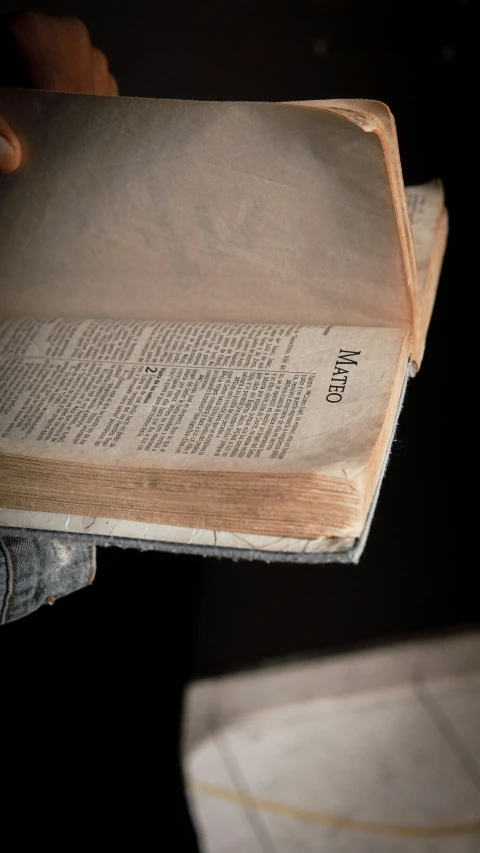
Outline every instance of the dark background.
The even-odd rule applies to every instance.
[[[367,548],[359,565],[289,566],[223,561],[156,556],[159,572],[169,574],[198,572],[204,581],[199,603],[200,630],[196,647],[196,673],[202,675],[226,671],[273,659],[330,652],[412,636],[468,628],[479,618],[474,583],[476,525],[474,492],[477,431],[474,413],[476,362],[467,347],[479,336],[467,328],[473,316],[474,281],[478,274],[472,255],[478,238],[474,213],[475,152],[478,147],[468,116],[476,101],[474,62],[477,49],[474,0],[396,3],[391,0],[298,0],[294,2],[153,2],[64,2],[37,3],[38,11],[79,16],[89,25],[93,43],[106,53],[122,94],[134,96],[215,99],[281,100],[338,97],[363,97],[384,100],[396,116],[406,184],[443,178],[451,224],[449,244],[422,370],[410,385]],[[130,553],[137,599],[142,597],[142,555]],[[22,4],[4,3],[2,11],[18,10]],[[119,558],[109,551],[110,567]]]

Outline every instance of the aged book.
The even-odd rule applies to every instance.
[[[440,182],[404,190],[394,120],[384,104],[363,100],[290,103],[225,103],[149,100],[6,90],[0,91],[0,112],[21,137],[25,161],[17,173],[0,178],[0,525],[49,530],[175,547],[216,548],[218,553],[310,554],[316,559],[357,559],[370,520],[407,379],[420,366],[446,240],[447,218]]]

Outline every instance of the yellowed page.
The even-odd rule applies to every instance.
[[[24,167],[17,174],[0,177],[0,288],[3,313],[14,315],[31,314],[198,321],[411,326],[410,297],[405,282],[405,262],[385,153],[378,135],[329,109],[277,104],[189,102],[56,94],[15,90],[0,92],[0,111],[22,137],[27,154]]]
[[[424,352],[426,336],[433,306],[448,234],[448,215],[444,205],[443,187],[440,180],[434,180],[420,186],[404,188],[394,117],[386,105],[379,102],[359,99],[310,102],[302,102],[305,107],[330,110],[349,119],[367,132],[377,136],[384,152],[402,250],[405,275],[404,282],[408,292],[411,309],[411,331],[412,335],[410,351],[413,365],[419,367]]]
[[[408,214],[395,120],[388,106],[382,102],[365,99],[335,99],[337,100],[301,102],[305,106],[330,111],[351,121],[366,132],[374,135],[381,147],[384,155],[392,202],[396,217],[396,223],[402,259],[403,269],[402,289],[407,292],[410,312],[409,319],[412,335],[412,347],[415,356],[421,345],[417,321],[418,291],[415,252],[410,220]]]
[[[141,323],[134,321],[73,321],[62,319],[11,318],[0,325],[0,453],[112,466],[176,470],[250,472],[309,472],[344,478],[361,490],[366,486],[367,467],[385,424],[400,360],[406,365],[405,334],[402,330],[359,327],[319,327],[255,325]]]

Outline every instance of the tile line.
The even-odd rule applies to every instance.
[[[480,767],[470,752],[456,728],[449,717],[435,697],[429,690],[425,683],[416,685],[416,694],[420,702],[434,725],[447,743],[455,757],[479,792],[480,790]]]
[[[244,775],[227,740],[224,736],[217,736],[216,743],[236,791],[246,791],[249,796],[253,796],[252,792]],[[276,847],[268,829],[259,810],[253,810],[244,805],[244,811],[247,819],[259,843],[263,853],[277,853]]]
[[[247,782],[225,737],[218,733],[219,727],[220,707],[209,707],[207,715],[207,729],[219,753],[232,784],[237,789],[248,789]],[[242,808],[246,820],[263,853],[277,853],[276,847],[261,815],[239,802],[238,805]],[[188,786],[193,790],[189,781],[187,781]]]
[[[196,778],[188,778],[188,787],[195,793],[234,804],[244,809],[249,809],[292,818],[305,822],[340,830],[378,836],[404,838],[441,838],[475,834],[480,833],[480,821],[468,822],[456,824],[432,826],[417,826],[389,824],[363,820],[324,813],[263,798],[259,798],[247,793],[212,784]]]

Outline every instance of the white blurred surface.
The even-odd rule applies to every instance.
[[[253,672],[200,682],[190,689],[185,735],[186,766],[191,798],[205,853],[371,853],[480,853],[480,635],[474,633],[309,662],[271,667]]]

